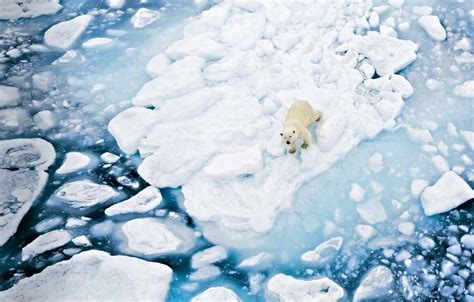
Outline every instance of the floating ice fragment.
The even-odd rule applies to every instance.
[[[384,167],[383,160],[383,155],[379,153],[375,152],[369,159],[368,166],[371,171],[375,173],[377,173],[383,170],[383,165]]]
[[[460,240],[461,244],[466,248],[472,250],[474,250],[474,235],[472,234],[465,234],[467,235],[463,235]]]
[[[132,213],[145,213],[152,210],[158,206],[162,202],[162,197],[160,192],[156,187],[149,186],[141,191],[137,194],[131,198],[111,206],[104,211],[107,216],[112,216],[121,214]]]
[[[370,299],[382,299],[389,296],[389,290],[392,289],[394,281],[392,273],[387,267],[383,266],[378,266],[371,269],[363,278],[359,286],[356,290],[353,297],[354,301],[364,301]]]
[[[227,250],[225,247],[221,246],[214,246],[199,252],[193,255],[191,259],[191,264],[192,268],[197,269],[203,266],[211,264],[218,262],[227,258],[228,254]]]
[[[56,230],[41,235],[34,240],[22,249],[22,260],[25,261],[37,255],[41,254],[45,252],[65,245],[71,241],[72,237],[67,231],[63,230]]]
[[[120,156],[114,154],[109,152],[105,152],[100,156],[101,160],[105,162],[106,163],[113,164],[117,162],[120,158]]]
[[[138,218],[125,222],[121,228],[126,237],[126,250],[134,254],[149,256],[157,256],[166,254],[185,253],[193,247],[194,235],[192,230],[182,224],[155,218]]]
[[[365,190],[358,184],[353,182],[349,196],[353,202],[359,202],[363,200],[365,196]]]
[[[376,199],[373,199],[366,201],[357,205],[356,209],[359,214],[364,221],[370,224],[374,224],[386,221],[387,219],[387,215],[383,206],[381,202]]]
[[[221,273],[219,267],[212,265],[206,265],[199,267],[196,271],[190,274],[189,279],[192,281],[205,280],[213,278],[219,276]]]
[[[343,242],[343,237],[335,237],[323,242],[317,246],[314,250],[306,252],[301,256],[301,260],[314,264],[322,264],[328,261],[334,257],[337,253],[341,247]]]
[[[416,198],[420,196],[423,191],[429,184],[426,180],[422,179],[414,179],[411,184],[410,191],[411,191],[411,195]]]
[[[469,80],[471,81],[467,81],[459,85],[455,86],[454,90],[454,94],[465,98],[474,98],[474,80]]]
[[[63,223],[64,221],[62,217],[54,217],[52,218],[51,218],[43,220],[37,224],[36,224],[34,228],[36,232],[41,233],[43,233],[57,227]]]
[[[91,158],[87,155],[79,152],[69,152],[65,155],[65,159],[63,163],[60,168],[55,172],[58,174],[67,174],[75,172],[85,168],[90,165],[91,161],[92,162]]]
[[[89,15],[81,15],[70,20],[61,22],[54,25],[47,30],[44,35],[44,41],[48,46],[60,49],[65,50],[71,47],[79,37],[86,29],[94,18]]]
[[[99,205],[104,203],[115,197],[119,196],[119,193],[109,186],[98,184],[88,180],[80,180],[78,181],[74,181],[67,183],[59,188],[54,195],[54,199],[75,209],[85,209]]]
[[[35,123],[38,128],[44,131],[52,128],[56,125],[56,121],[54,117],[52,112],[48,110],[42,110],[33,116],[33,119]]]
[[[0,85],[0,108],[10,106],[15,106],[19,104],[21,95],[18,88],[10,86]]]
[[[125,3],[125,0],[106,0],[107,5],[111,8],[114,9],[119,9],[123,7]]]
[[[155,262],[150,262],[132,257],[122,256],[113,256],[101,251],[92,250],[75,255],[69,260],[57,263],[30,277],[23,279],[11,288],[0,292],[0,301],[19,301],[25,299],[31,301],[125,301],[152,300],[165,302],[172,276],[172,271],[168,266]]]
[[[267,284],[266,289],[267,293],[279,301],[289,302],[308,301],[319,301],[336,302],[344,296],[344,289],[330,279],[325,277],[317,279],[307,280],[301,280],[285,274],[277,274],[271,278]]]
[[[81,235],[81,236],[76,237],[72,239],[72,242],[77,246],[87,247],[92,246],[92,245],[89,239],[85,235]]]
[[[418,19],[418,23],[423,30],[434,40],[440,42],[440,41],[444,41],[446,38],[446,31],[443,26],[442,26],[438,17],[433,15],[429,15],[427,16],[422,16]]]
[[[424,210],[425,214],[429,216],[446,212],[456,207],[473,198],[474,198],[474,192],[466,182],[462,178],[452,171],[449,171],[444,173],[440,179],[432,186],[425,189],[421,196],[421,203]]]
[[[93,38],[86,41],[82,44],[82,47],[86,49],[104,48],[109,46],[113,43],[113,39],[109,38],[101,37],[96,37],[98,38]]]
[[[151,24],[161,17],[160,12],[152,10],[145,8],[140,8],[131,19],[131,22],[134,28],[142,28],[147,26]]]

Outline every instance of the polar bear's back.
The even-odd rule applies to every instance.
[[[295,101],[297,102],[293,103],[289,110],[286,118],[286,122],[291,120],[295,120],[301,123],[306,127],[313,122],[314,122],[313,117],[314,110],[313,109],[309,102],[305,101]]]

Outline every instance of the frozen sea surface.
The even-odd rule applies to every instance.
[[[473,149],[474,9],[469,1],[241,1],[78,1],[31,1],[20,5],[16,1],[0,0],[0,210],[0,297],[8,300],[83,299],[151,299],[171,301],[240,301],[461,300],[474,301]],[[278,134],[287,110],[296,98],[307,99],[324,114],[321,122],[312,128],[313,146],[288,156]],[[78,281],[84,278],[96,281],[88,285]],[[49,290],[60,282],[60,290]]]

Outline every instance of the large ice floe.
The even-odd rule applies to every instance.
[[[34,201],[42,191],[49,175],[45,172],[54,161],[56,157],[54,147],[48,142],[41,139],[14,139],[1,141],[0,142],[0,247],[15,233],[24,215],[28,212]]]
[[[160,188],[182,186],[185,209],[197,222],[211,241],[239,245],[248,243],[248,237],[257,237],[271,230],[277,215],[290,207],[296,190],[305,182],[326,170],[349,153],[363,140],[373,138],[383,130],[396,127],[395,121],[405,104],[403,98],[414,93],[410,83],[402,76],[394,74],[416,60],[417,46],[411,42],[374,32],[363,33],[370,29],[367,21],[370,4],[361,2],[347,4],[342,1],[262,1],[224,1],[189,21],[181,38],[151,60],[147,70],[154,78],[143,86],[132,101],[134,106],[117,115],[109,124],[109,130],[125,153],[134,154],[138,150],[143,160],[137,171],[147,183]],[[297,99],[305,99],[324,114],[321,123],[311,129],[314,143],[311,148],[288,156],[278,134],[288,108]],[[370,223],[380,221],[369,217]],[[380,77],[373,80],[375,72]]]
[[[74,256],[69,260],[60,262],[43,270],[42,272],[22,280],[12,288],[0,292],[0,301],[137,301],[165,301],[172,276],[172,270],[164,264],[146,261],[128,256],[113,256],[101,251],[92,250],[84,252]]]

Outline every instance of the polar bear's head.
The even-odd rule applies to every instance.
[[[293,144],[298,137],[299,135],[299,131],[296,126],[289,124],[291,125],[285,125],[280,134],[284,143],[288,145]]]

